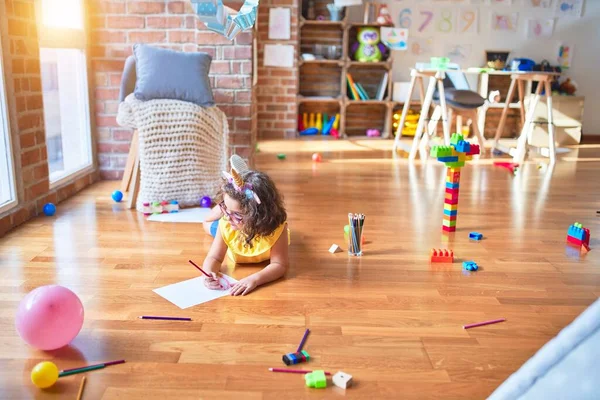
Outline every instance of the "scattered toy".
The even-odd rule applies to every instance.
[[[314,153],[312,156],[312,160],[315,162],[321,162],[322,160],[322,156],[318,153]]]
[[[200,206],[203,208],[210,208],[212,205],[212,199],[208,196],[203,196],[200,201]]]
[[[468,271],[477,271],[478,269],[478,265],[473,261],[464,261],[463,264],[463,269],[467,270]]]
[[[310,360],[310,357],[308,353],[304,350],[302,350],[302,351],[294,353],[290,353],[282,356],[282,361],[287,365],[294,365],[299,363],[306,362]]]
[[[334,385],[343,389],[346,389],[352,386],[353,381],[352,380],[352,376],[348,374],[341,371],[339,371],[332,377],[332,381]]]
[[[115,190],[111,195],[112,199],[116,202],[121,202],[123,198],[123,194],[121,191],[117,190]]]
[[[338,252],[341,252],[342,250],[338,245],[334,244],[333,243],[329,250],[330,253],[334,254]]]
[[[277,153],[277,157],[279,160],[283,160],[286,159],[286,155],[282,153],[278,154]]]
[[[326,376],[323,370],[316,370],[315,372],[305,374],[305,378],[306,386],[316,388],[326,388],[327,382]]]
[[[585,246],[585,250],[589,251],[590,232],[589,229],[583,227],[581,223],[576,222],[569,227],[567,237],[567,243],[580,247]]]
[[[437,250],[436,249],[432,249],[431,251],[430,262],[451,263],[453,263],[454,259],[454,255],[452,250],[441,249]]]
[[[473,240],[477,240],[478,241],[482,239],[483,235],[481,233],[475,232],[470,232],[469,235],[469,239]]]
[[[48,203],[43,207],[43,211],[46,216],[52,216],[55,214],[56,210],[56,206],[52,203]]]
[[[498,319],[487,321],[476,323],[465,325],[464,324],[463,329],[468,329],[481,326],[503,322],[507,319],[504,318],[499,318],[501,319]]]

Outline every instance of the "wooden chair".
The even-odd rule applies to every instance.
[[[123,176],[121,186],[121,191],[128,194],[127,201],[127,205],[130,209],[135,207],[140,185],[140,171],[138,134],[137,130],[134,130],[128,157]],[[119,102],[123,102],[125,98],[135,90],[136,79],[135,56],[129,56],[126,60],[122,76],[119,97]]]

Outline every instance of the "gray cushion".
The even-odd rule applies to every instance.
[[[129,56],[126,60],[121,80],[120,90],[119,97],[119,102],[123,102],[126,97],[130,94],[134,92],[136,83],[136,65],[134,56]]]
[[[212,58],[209,54],[200,52],[192,53],[186,53],[140,44],[135,44],[134,49],[137,79],[135,87],[135,98],[144,101],[155,99],[172,99],[190,102],[206,107],[215,105],[208,75]]]
[[[460,90],[452,88],[445,88],[445,97],[447,104],[451,106],[456,108],[469,109],[473,109],[477,108],[481,106],[485,103],[485,99],[475,92],[470,90]],[[436,91],[433,98],[435,101],[439,101],[439,93]]]

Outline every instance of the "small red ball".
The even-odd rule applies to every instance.
[[[314,153],[312,156],[312,160],[315,162],[321,162],[322,160],[322,156],[318,153]]]

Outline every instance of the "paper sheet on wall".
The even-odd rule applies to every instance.
[[[276,45],[266,44],[264,47],[264,66],[283,67],[293,67],[294,63],[294,45]]]
[[[290,8],[269,8],[269,25],[268,38],[270,39],[289,40],[291,36],[290,35],[290,18],[291,20]]]
[[[499,13],[494,10],[491,14],[491,30],[493,31],[516,32],[517,30],[519,13]]]
[[[354,6],[358,6],[362,5],[362,0],[334,0],[334,2],[335,6],[339,7]]]
[[[561,68],[569,68],[572,66],[573,50],[573,45],[565,44],[564,43],[559,45],[557,53],[557,62]]]
[[[395,28],[387,27],[381,27],[380,29],[381,41],[391,50],[397,50],[406,51],[408,48],[407,42],[408,40],[408,29]]]
[[[204,277],[198,277],[192,279],[158,288],[153,291],[178,307],[184,309],[210,301],[214,300],[218,298],[230,295],[230,290],[212,290],[204,286]],[[238,281],[226,275],[222,275],[223,279],[227,280],[231,286]]]
[[[149,216],[147,220],[157,222],[169,222],[192,223],[202,223],[207,217],[211,210],[210,208],[191,208],[187,209],[182,209],[178,212],[174,213],[154,214]]]
[[[551,37],[553,32],[554,26],[554,18],[550,19],[529,19],[527,26],[527,38],[534,38]]]
[[[582,15],[583,4],[584,0],[556,0],[556,17],[581,17]]]

